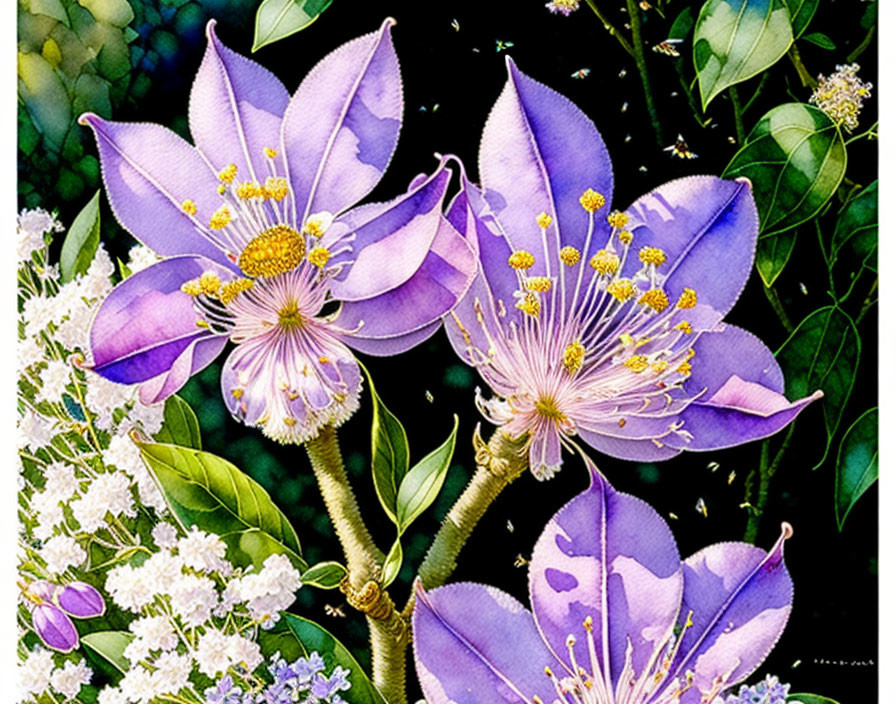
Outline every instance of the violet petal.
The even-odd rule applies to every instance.
[[[105,604],[103,598],[97,589],[90,585],[82,582],[73,582],[62,589],[58,595],[59,607],[69,615],[78,618],[87,618],[101,616],[105,611]]]
[[[79,645],[79,637],[74,625],[69,617],[54,604],[45,603],[36,606],[32,612],[32,624],[37,634],[46,646],[52,649],[65,653],[72,651]]]

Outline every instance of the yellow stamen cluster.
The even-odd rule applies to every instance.
[[[688,362],[684,362],[677,367],[676,371],[684,375],[690,375],[692,370],[692,365]]]
[[[650,289],[642,294],[638,301],[640,303],[646,305],[659,313],[663,311],[668,307],[669,303],[668,297],[666,295],[661,289]]]
[[[193,279],[183,283],[180,288],[181,292],[193,297],[201,295],[203,291],[199,283],[198,279]]]
[[[685,334],[690,335],[694,331],[691,325],[687,320],[683,320],[673,327],[673,328],[681,331]]]
[[[205,271],[198,279],[198,284],[204,294],[213,295],[217,293],[221,286],[221,281],[217,274],[212,271]]]
[[[642,263],[657,266],[662,265],[666,260],[666,254],[662,249],[646,246],[639,251],[639,258]]]
[[[263,187],[257,181],[246,181],[239,183],[236,189],[237,196],[242,200],[246,201],[255,198],[263,198],[265,194]]]
[[[619,340],[623,347],[623,348],[627,348],[634,345],[634,338],[628,333],[624,333],[619,336]]]
[[[612,282],[607,286],[607,292],[619,302],[625,302],[632,298],[636,293],[636,289],[633,283],[628,279],[619,279]]]
[[[537,317],[540,311],[540,303],[538,299],[535,295],[530,293],[528,294],[516,304],[516,307],[524,313],[533,317]]]
[[[543,276],[536,276],[534,277],[529,277],[526,281],[526,288],[531,291],[541,293],[547,292],[552,288],[553,282],[551,278]]]
[[[226,205],[220,207],[212,216],[209,223],[209,227],[213,229],[222,229],[230,223],[232,219],[230,212]]]
[[[264,151],[265,156],[271,159],[275,158],[278,154],[276,150],[272,148],[269,147],[265,147],[263,151]]]
[[[310,250],[307,256],[308,261],[312,264],[321,268],[323,268],[327,263],[330,257],[330,253],[328,249],[318,245]]]
[[[690,288],[685,288],[682,292],[677,303],[677,307],[681,309],[686,309],[693,308],[697,303],[697,294],[695,290]]]
[[[635,355],[624,361],[624,366],[637,373],[641,373],[647,369],[649,365],[646,355]]]
[[[607,217],[607,222],[613,227],[619,229],[623,228],[629,222],[629,217],[626,213],[615,211]]]
[[[263,276],[270,277],[290,271],[300,264],[305,253],[305,243],[303,237],[291,227],[280,224],[268,229],[251,240],[240,254],[238,264],[243,273],[251,277]]]
[[[630,245],[633,239],[633,236],[631,232],[626,230],[623,230],[618,233],[618,237],[620,241],[623,245]]]
[[[508,260],[508,264],[514,269],[523,270],[531,268],[535,262],[535,258],[530,252],[523,250],[518,250],[511,254]]]
[[[326,232],[326,223],[320,216],[312,215],[306,221],[302,230],[303,234],[313,237],[320,237]]]
[[[586,211],[590,212],[594,212],[601,208],[605,203],[605,199],[603,195],[589,188],[582,195],[579,202]]]
[[[570,375],[574,375],[582,366],[586,351],[583,343],[579,341],[575,341],[566,347],[563,354],[562,363],[565,368]]]
[[[669,362],[664,360],[660,360],[655,362],[652,366],[653,371],[658,375],[665,371],[669,366]]]
[[[263,188],[265,196],[279,202],[283,200],[289,192],[289,188],[287,180],[282,177],[268,177]]]
[[[191,200],[185,200],[181,206],[182,210],[189,215],[195,215],[197,211],[197,206],[195,202]]]
[[[222,170],[218,175],[219,180],[225,183],[232,183],[235,178],[237,173],[237,169],[236,165],[231,163]]]
[[[552,222],[552,217],[545,212],[541,212],[536,218],[536,223],[543,229],[549,227]]]
[[[553,398],[547,397],[548,398],[542,397],[535,404],[536,411],[542,416],[554,420],[565,422],[566,418],[565,414],[558,408]],[[549,668],[545,668],[546,673],[549,673]]]
[[[560,260],[567,266],[574,266],[579,262],[581,255],[579,251],[575,247],[569,246],[564,246],[559,253]]]
[[[221,288],[218,297],[225,305],[234,300],[239,294],[252,288],[254,284],[253,279],[238,279],[225,283]]]
[[[590,266],[596,270],[599,274],[608,275],[613,275],[618,271],[620,263],[619,256],[612,252],[601,248],[590,260]]]

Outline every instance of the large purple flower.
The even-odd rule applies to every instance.
[[[443,161],[431,176],[418,176],[405,194],[389,202],[347,209],[368,194],[382,177],[397,142],[403,104],[399,70],[387,20],[379,31],[346,43],[325,58],[311,71],[291,98],[279,80],[261,66],[221,45],[209,22],[207,51],[192,88],[189,115],[194,147],[160,125],[109,122],[89,113],[80,119],[95,132],[108,196],[117,218],[135,237],[167,259],[124,280],[103,303],[90,332],[94,371],[118,383],[140,383],[143,402],[156,403],[178,390],[190,376],[208,365],[231,340],[238,345],[225,364],[221,382],[225,402],[234,416],[283,442],[301,442],[315,435],[324,423],[340,423],[357,408],[361,382],[358,365],[348,347],[375,355],[397,354],[429,337],[468,286],[476,268],[472,250],[442,215],[441,205],[451,174]]]
[[[669,458],[685,450],[707,450],[735,445],[776,433],[821,393],[790,403],[783,395],[783,376],[769,349],[749,332],[720,322],[736,301],[750,273],[759,224],[749,183],[702,175],[673,181],[636,200],[624,213],[610,211],[614,179],[607,150],[592,122],[566,98],[525,75],[508,59],[509,79],[486,124],[479,155],[482,190],[462,176],[463,189],[452,204],[447,216],[479,252],[480,272],[468,294],[446,320],[446,329],[457,353],[478,370],[497,397],[477,400],[484,415],[513,437],[528,434],[530,466],[538,478],[549,477],[561,464],[561,447],[576,435],[601,452],[625,459],[652,461]]]
[[[70,652],[79,646],[79,635],[70,617],[81,619],[102,616],[105,612],[105,603],[100,593],[91,585],[81,582],[73,582],[63,587],[45,580],[39,580],[22,587],[24,602],[31,615],[33,628],[43,643],[48,647],[63,653]]]
[[[780,538],[768,553],[746,543],[730,542],[711,545],[682,562],[671,532],[659,514],[641,500],[614,490],[589,462],[593,485],[556,513],[537,542],[530,565],[529,578],[532,612],[503,591],[475,583],[458,583],[418,594],[412,623],[418,676],[429,704],[557,704],[704,704],[750,675],[766,657],[783,631],[792,605],[792,582],[783,562],[783,544],[793,531],[785,522]]]

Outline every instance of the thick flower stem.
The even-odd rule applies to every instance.
[[[757,499],[754,509],[749,516],[744,538],[747,543],[754,543],[758,535],[761,518],[767,505],[770,481],[776,472],[789,448],[793,435],[795,424],[791,422],[784,440],[773,461],[769,464],[770,440],[764,440],[762,444],[759,472],[759,483]]]
[[[745,142],[746,136],[743,119],[743,111],[736,85],[729,87],[729,94],[733,108],[738,145],[743,146]]]
[[[388,704],[407,704],[406,683],[406,653],[408,642],[406,630],[402,629],[401,635],[394,633],[387,622],[379,621],[368,615],[368,623],[372,650],[373,682]],[[401,618],[396,613],[395,618]]]
[[[610,22],[597,6],[595,0],[586,0],[587,4],[610,35],[615,37],[619,42],[622,47],[629,55],[634,56],[634,52],[631,46],[622,33],[618,31],[614,25]]]
[[[817,86],[817,82],[808,71],[803,63],[799,52],[795,43],[788,50],[787,54],[798,73],[803,86],[814,90]]]
[[[626,0],[627,8],[631,26],[633,55],[641,78],[648,115],[654,130],[656,141],[659,148],[664,146],[661,124],[654,101],[641,32],[641,21],[639,8],[635,0]]]

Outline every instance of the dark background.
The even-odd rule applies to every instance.
[[[522,70],[568,96],[595,121],[614,160],[617,208],[672,178],[699,173],[720,174],[736,150],[730,102],[722,95],[709,106],[710,127],[700,126],[687,105],[673,59],[647,50],[666,145],[680,132],[699,159],[682,161],[657,148],[634,63],[585,5],[569,18],[549,15],[540,1],[363,3],[337,0],[309,29],[257,52],[253,58],[275,72],[291,92],[316,61],[345,41],[376,29],[387,15],[399,20],[392,32],[402,66],[406,117],[395,158],[371,200],[385,200],[403,190],[414,175],[437,165],[432,152],[459,154],[474,175],[481,128],[505,80],[504,54],[511,54]],[[792,685],[791,692],[816,692],[843,703],[877,700],[877,487],[861,499],[839,534],[833,512],[835,444],[825,464],[815,472],[823,424],[817,403],[800,417],[791,450],[773,481],[757,544],[771,547],[783,519],[793,524],[796,535],[787,545],[786,560],[795,582],[794,610],[783,637],[753,679],[772,673]],[[457,449],[443,494],[405,537],[406,564],[391,590],[396,602],[404,603],[415,568],[439,522],[473,471],[470,436],[479,418],[472,401],[478,375],[458,361],[442,333],[397,359],[364,359],[385,402],[407,427],[414,462],[440,443],[450,430],[452,413],[461,416]],[[748,513],[742,507],[745,477],[758,462],[759,442],[726,451],[685,455],[656,465],[625,462],[591,453],[616,488],[640,496],[669,518],[683,558],[712,542],[742,539]],[[341,557],[302,447],[278,446],[228,417],[218,394],[219,365],[212,365],[182,392],[201,418],[206,448],[230,459],[261,481],[295,524],[310,562]],[[582,463],[569,457],[555,480],[541,484],[528,474],[511,486],[490,510],[462,555],[455,578],[497,585],[527,602],[526,569],[513,566],[518,554],[526,558],[549,517],[588,482]],[[149,94],[132,113],[114,118],[160,122],[185,133],[189,86],[205,47],[201,24],[182,33],[177,57],[157,65]],[[823,0],[807,32],[825,32],[838,47],[830,52],[802,41],[797,44],[811,74],[830,73],[865,36],[858,23],[867,3]],[[346,462],[368,522],[381,548],[387,550],[395,534],[376,499],[369,470],[369,398],[365,392],[362,408],[340,431]],[[799,235],[793,258],[775,286],[794,322],[827,303],[825,267],[808,227]],[[327,617],[323,606],[343,604],[340,593],[303,589],[296,610],[330,628],[366,661],[363,620],[345,605],[346,619]],[[754,331],[774,350],[787,338],[754,275],[728,320]],[[862,322],[863,349],[859,377],[842,421],[843,430],[876,401],[876,314]],[[772,106],[793,100],[808,101],[809,94],[785,57],[773,68],[764,93],[744,116],[747,130]],[[219,37],[231,48],[248,55],[253,38],[246,12],[217,16]],[[851,144],[847,177],[865,186],[876,177],[876,143]],[[686,2],[674,0],[664,7],[665,20],[653,8],[642,14],[647,45],[659,43]],[[620,0],[599,0],[600,7],[621,30],[627,18]],[[874,45],[861,58],[863,80],[876,82]],[[131,241],[122,232],[114,236],[109,249],[123,257]],[[877,99],[866,104],[860,131],[873,123]],[[689,80],[694,76],[687,43],[679,60]],[[757,79],[740,86],[742,100],[752,95]],[[587,79],[573,79],[570,74],[586,66],[592,70]],[[706,518],[694,508],[701,497],[709,508]],[[496,51],[496,40],[514,43],[505,51]],[[725,276],[725,262],[720,260],[718,276]],[[69,223],[77,208],[62,216]]]

